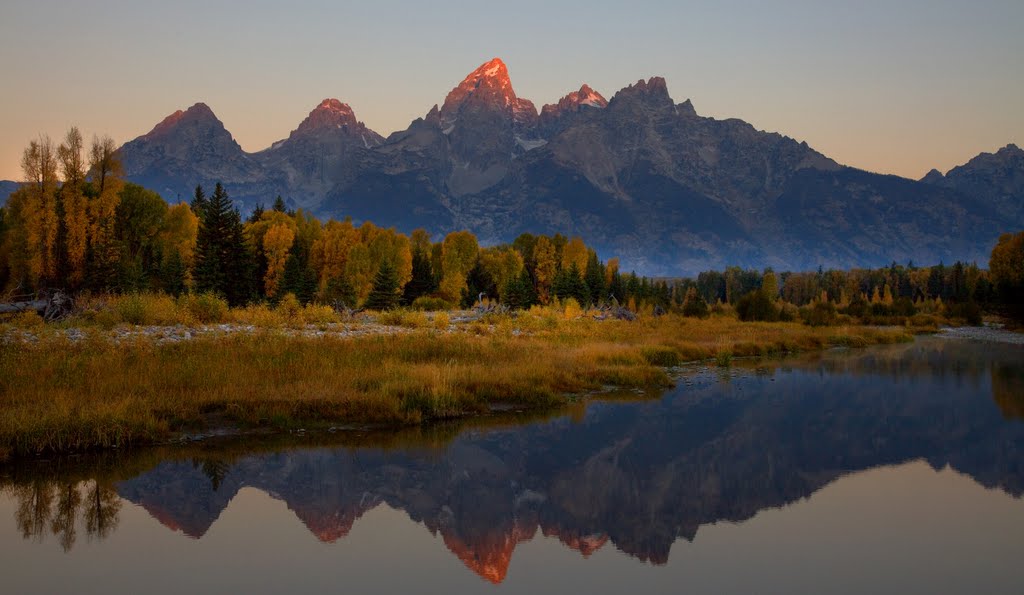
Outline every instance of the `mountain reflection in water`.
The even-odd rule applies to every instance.
[[[729,370],[706,368],[681,376],[677,387],[658,399],[626,398],[594,401],[569,412],[522,424],[473,422],[394,433],[320,437],[334,444],[233,443],[224,445],[202,444],[23,464],[0,470],[0,498],[14,502],[16,528],[27,539],[53,538],[68,552],[82,539],[102,539],[116,531],[124,501],[140,506],[167,528],[201,540],[243,488],[255,488],[284,503],[321,542],[333,543],[345,538],[363,515],[385,504],[421,524],[476,574],[496,584],[505,580],[516,545],[543,533],[586,557],[610,545],[641,561],[665,565],[677,539],[693,541],[700,527],[722,521],[743,522],[766,508],[781,507],[810,496],[843,475],[922,459],[935,470],[949,467],[981,484],[1020,499],[1024,490],[1024,348],[924,337],[913,343],[779,361],[741,363]]]

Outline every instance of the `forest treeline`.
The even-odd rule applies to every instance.
[[[156,193],[125,181],[112,139],[94,139],[87,148],[79,131],[73,127],[57,147],[45,136],[26,147],[21,164],[25,182],[0,209],[0,287],[22,294],[48,288],[101,293],[162,292],[176,296],[185,293],[215,293],[235,306],[262,301],[277,302],[290,293],[300,301],[382,310],[403,306],[431,309],[471,305],[482,295],[516,309],[572,298],[581,305],[598,305],[614,300],[633,309],[657,308],[702,316],[717,307],[734,308],[742,319],[824,321],[842,313],[864,319],[914,315],[919,312],[948,314],[978,321],[982,310],[1021,304],[1024,284],[1024,233],[1004,235],[994,249],[989,272],[970,262],[917,268],[911,263],[880,268],[792,273],[731,268],[682,279],[651,279],[621,272],[615,257],[605,262],[581,238],[522,234],[510,244],[482,247],[470,231],[452,232],[436,241],[422,228],[407,235],[366,222],[356,225],[350,220],[322,222],[302,210],[289,210],[279,196],[268,208],[259,206],[245,219],[233,206],[226,189],[218,184],[209,192],[198,186],[190,204],[169,205]]]

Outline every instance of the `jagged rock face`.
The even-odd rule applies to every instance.
[[[609,103],[602,95],[584,83],[579,90],[570,93],[560,99],[557,104],[550,104],[543,106],[539,120],[542,136],[550,137],[567,127],[575,120],[574,116],[582,111],[605,108]]]
[[[506,175],[514,154],[521,151],[516,140],[528,137],[538,118],[536,109],[532,102],[518,98],[513,90],[506,66],[500,59],[495,58],[476,69],[448,94],[440,110],[438,124],[448,140],[452,167],[447,180],[448,191],[455,197],[482,191],[497,183]]]
[[[198,183],[211,188],[215,182],[221,182],[245,205],[244,197],[274,192],[269,174],[253,156],[245,153],[208,106],[202,103],[197,103],[183,112],[179,110],[164,119],[151,132],[125,144],[120,150],[127,178],[157,191],[168,201],[187,200]]]
[[[335,99],[324,99],[287,138],[273,144],[270,148],[255,155],[265,170],[275,172],[283,176],[283,188],[293,203],[316,211],[330,190],[340,182],[353,180],[360,164],[366,159],[364,153],[382,143],[384,138],[357,120],[352,107]]]
[[[953,168],[944,177],[935,169],[922,179],[923,182],[956,190],[964,194],[981,199],[1006,217],[1007,227],[1001,231],[1011,231],[1009,225],[1024,226],[1024,151],[1012,143],[994,153],[982,153],[963,165]]]
[[[581,235],[605,257],[620,256],[623,267],[654,275],[682,275],[732,265],[796,270],[829,267],[880,266],[902,259],[925,263],[963,259],[984,262],[1000,231],[1024,224],[1022,151],[1014,146],[978,158],[943,177],[936,172],[919,183],[846,168],[806,145],[779,134],[763,132],[738,119],[718,120],[699,116],[689,100],[676,104],[659,76],[620,89],[609,101],[586,84],[538,113],[532,102],[516,96],[504,62],[496,58],[478,67],[447,95],[443,104],[385,140],[357,120],[351,107],[332,98],[319,104],[288,138],[259,153],[245,154],[204,104],[172,115],[148,134],[122,147],[129,179],[155,189],[170,200],[190,194],[195,185],[222,181],[244,209],[277,196],[319,215],[367,220],[408,231],[422,226],[437,234],[469,228],[487,243],[509,241],[522,232]]]

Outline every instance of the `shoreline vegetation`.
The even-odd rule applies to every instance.
[[[988,272],[972,262],[920,267],[911,262],[874,269],[781,272],[730,267],[689,278],[650,278],[622,271],[617,257],[602,258],[583,238],[523,233],[509,243],[482,246],[472,231],[452,231],[436,239],[424,228],[406,234],[365,221],[321,220],[277,197],[268,209],[259,204],[243,216],[219,182],[210,195],[197,185],[191,202],[169,205],[158,193],[125,181],[115,143],[108,137],[94,139],[88,149],[80,132],[72,127],[58,145],[44,135],[24,149],[22,164],[25,181],[0,208],[0,289],[7,314],[0,318],[0,458],[152,443],[190,432],[222,428],[264,431],[360,424],[399,426],[487,413],[496,409],[542,409],[611,388],[656,389],[670,384],[668,369],[687,361],[710,360],[727,367],[734,357],[762,356],[900,341],[948,322],[980,325],[983,315],[1003,311],[1013,319],[1024,301],[1024,232],[1003,235],[993,250]],[[47,320],[17,304],[44,304]],[[64,306],[53,316],[56,295]]]
[[[111,297],[107,309],[95,305],[63,323],[45,325],[25,315],[0,325],[0,459],[159,443],[196,432],[275,432],[352,427],[404,427],[440,420],[486,415],[496,411],[552,409],[612,389],[659,390],[671,386],[670,368],[701,360],[727,367],[733,358],[816,351],[835,346],[858,347],[911,340],[912,333],[932,331],[935,327],[810,326],[793,322],[743,322],[728,313],[693,319],[676,314],[640,316],[637,320],[597,319],[601,313],[574,305],[539,307],[518,313],[396,311],[348,316],[323,308],[224,308],[214,321],[198,324],[185,301],[153,295]],[[121,320],[130,300],[142,300],[143,319],[130,326]],[[193,316],[192,325],[168,326]]]

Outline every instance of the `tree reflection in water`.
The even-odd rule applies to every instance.
[[[102,539],[108,536],[117,528],[122,501],[113,485],[94,479],[83,481],[36,477],[25,483],[5,485],[3,489],[16,503],[15,519],[19,530],[26,539],[42,540],[48,532],[57,538],[64,551],[70,551],[76,542],[80,528],[84,528],[88,539]]]

